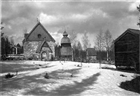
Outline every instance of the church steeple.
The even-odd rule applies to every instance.
[[[67,37],[68,35],[66,31],[66,29],[63,34],[64,37]]]

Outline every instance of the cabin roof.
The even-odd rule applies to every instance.
[[[140,30],[128,28],[125,32],[120,35],[114,42],[118,41],[118,40],[124,36],[125,34],[130,33],[136,34],[140,35]]]

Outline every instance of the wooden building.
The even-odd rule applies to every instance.
[[[19,44],[11,46],[11,54],[23,54],[23,47]]]
[[[89,62],[95,62],[97,59],[97,53],[95,49],[93,48],[87,48],[86,51],[86,60]]]
[[[61,58],[67,60],[72,60],[73,58],[73,53],[70,40],[68,37],[68,35],[66,31],[64,31],[63,36],[63,38],[61,40],[61,49],[60,47]]]
[[[115,53],[115,64],[117,68],[122,67],[129,67],[129,68],[131,67],[135,69],[135,70],[140,72],[140,30],[132,29],[128,29],[116,39],[114,43]]]
[[[44,27],[39,21],[34,28],[33,28],[29,34],[26,33],[24,36],[23,45],[24,52],[24,56],[28,59],[28,58],[33,59],[49,60],[50,60],[54,57],[55,53],[55,40],[53,38]]]

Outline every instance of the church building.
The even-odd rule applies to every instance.
[[[48,60],[52,60],[54,58],[55,52],[55,41],[54,39],[44,27],[39,21],[38,22],[34,28],[33,28],[29,34],[25,33],[27,34],[24,34],[23,46],[24,50],[24,54],[25,58],[30,59],[35,59]]]

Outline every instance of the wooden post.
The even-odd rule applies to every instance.
[[[15,46],[16,50],[16,54],[18,54],[18,48],[16,47]]]
[[[138,65],[139,63],[139,68],[138,72],[140,73],[140,34],[139,36],[139,61]]]
[[[138,62],[139,66],[138,71],[140,74],[140,34],[139,37],[139,64]],[[140,4],[137,8],[137,9],[139,12],[140,14]],[[140,15],[139,17],[139,22],[137,24],[140,28]]]
[[[0,32],[0,62],[1,60],[2,55],[1,52],[1,30]]]
[[[1,25],[0,32],[0,62],[1,60],[2,55],[1,52],[1,41],[2,29],[2,25],[1,27],[2,23],[1,18],[0,20],[0,27]],[[2,5],[0,2],[0,7]],[[1,14],[1,9],[0,12]],[[0,18],[2,17],[1,15]]]
[[[114,43],[113,46],[113,53],[115,65],[116,66],[116,55],[115,46],[115,42],[112,43]],[[116,68],[117,68],[118,67],[116,67]]]
[[[0,33],[0,62],[2,58],[2,55],[1,50],[2,46],[1,41],[1,37],[2,37],[4,33],[2,33],[2,29],[5,27],[1,26]],[[1,22],[1,24],[2,24],[2,23]]]

